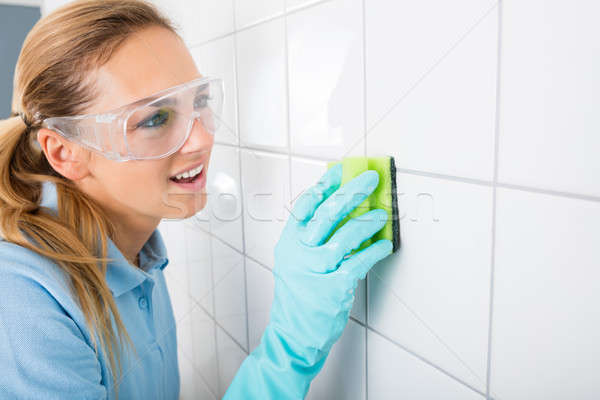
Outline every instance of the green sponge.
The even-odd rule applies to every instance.
[[[388,215],[388,219],[384,227],[376,233],[369,239],[362,243],[360,247],[352,252],[352,254],[365,248],[380,239],[389,239],[393,244],[393,251],[396,251],[400,246],[400,235],[396,187],[396,170],[393,156],[383,156],[381,157],[348,157],[344,158],[340,161],[334,161],[327,164],[328,169],[335,165],[342,163],[342,185],[359,175],[366,170],[376,170],[379,174],[379,181],[378,185],[371,195],[345,217],[334,229],[329,236],[330,236],[346,222],[350,218],[357,217],[372,209],[381,208],[387,211]]]

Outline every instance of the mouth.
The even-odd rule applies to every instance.
[[[200,162],[186,168],[186,169],[179,172],[170,177],[169,176],[169,180],[175,183],[180,184],[190,184],[195,182],[204,177],[206,173],[205,166],[204,162]]]

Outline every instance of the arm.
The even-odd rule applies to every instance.
[[[342,166],[338,165],[328,170],[317,185],[311,188],[299,198],[294,207],[275,249],[275,266],[273,270],[275,281],[275,291],[268,324],[257,348],[245,359],[224,396],[224,400],[251,399],[302,399],[306,396],[312,380],[322,368],[330,349],[339,338],[347,323],[354,300],[354,293],[359,279],[363,279],[370,268],[378,261],[392,252],[392,242],[383,238],[349,257],[345,257],[383,227],[387,219],[387,211],[380,209],[371,210],[357,218],[351,218],[326,241],[329,235],[341,220],[373,191],[379,181],[376,171],[366,171],[340,188]]]
[[[0,392],[3,398],[70,399],[106,399],[106,389],[101,383],[101,372],[99,362],[92,347],[88,345],[78,327],[53,297],[39,283],[4,266],[0,266],[0,347],[0,363],[2,370],[0,377]]]

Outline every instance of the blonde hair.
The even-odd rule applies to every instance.
[[[4,239],[34,251],[55,261],[70,279],[71,289],[85,317],[95,351],[98,356],[97,333],[101,350],[108,356],[116,395],[122,374],[121,356],[117,350],[117,336],[113,330],[111,320],[112,314],[119,334],[119,345],[123,345],[123,334],[131,347],[135,348],[120,317],[115,301],[105,279],[107,264],[107,237],[114,238],[115,228],[100,206],[52,168],[34,139],[43,119],[48,117],[80,114],[97,96],[92,76],[95,69],[105,64],[130,34],[151,26],[160,26],[178,35],[176,26],[151,3],[141,0],[81,0],[67,4],[39,20],[26,37],[16,65],[12,105],[13,115],[22,114],[28,125],[19,115],[0,122],[0,230]],[[39,206],[43,181],[52,181],[56,185],[58,200],[58,212],[56,216]],[[33,245],[24,234],[35,241]]]

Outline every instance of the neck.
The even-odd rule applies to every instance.
[[[157,227],[160,222],[160,218],[139,214],[130,209],[123,210],[117,207],[115,201],[102,201],[102,196],[96,196],[88,191],[88,194],[95,198],[102,206],[108,217],[114,225],[115,229],[115,235],[111,239],[126,259],[135,266],[139,268],[137,256],[141,249]]]
[[[111,221],[116,221],[115,223],[116,231],[115,236],[112,240],[119,249],[126,259],[130,261],[134,266],[139,267],[137,256],[143,246],[147,241],[158,224],[151,226],[142,227],[137,225],[131,224],[131,221],[127,221],[117,218]]]

